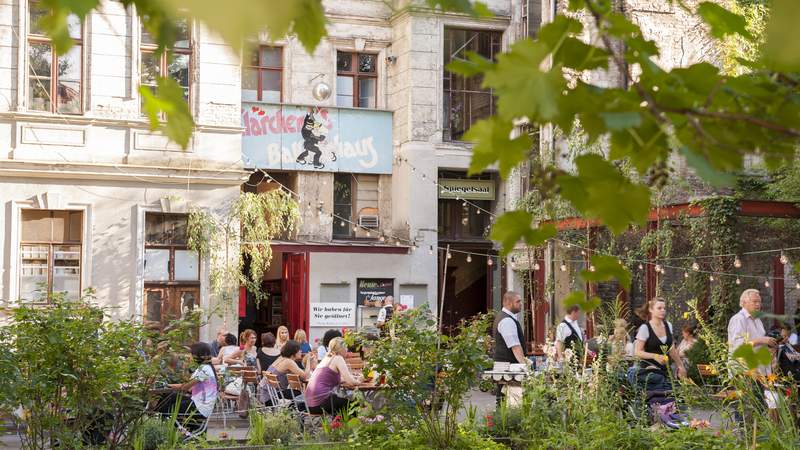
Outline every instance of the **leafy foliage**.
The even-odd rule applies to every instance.
[[[281,236],[291,236],[296,231],[300,221],[299,207],[289,192],[282,189],[276,189],[261,193],[242,193],[230,208],[217,214],[196,209],[190,211],[188,226],[188,243],[190,248],[211,259],[211,287],[214,292],[230,300],[239,286],[243,285],[261,301],[266,295],[261,288],[261,280],[270,266],[272,255],[270,243],[272,239]]]
[[[48,308],[24,305],[11,310],[10,324],[0,329],[0,411],[9,417],[13,417],[24,430],[21,436],[24,447],[34,449],[50,448],[57,442],[64,448],[79,448],[88,442],[92,429],[105,438],[108,448],[126,447],[143,422],[145,408],[153,382],[162,375],[163,351],[176,350],[187,341],[198,325],[198,314],[191,314],[184,320],[173,322],[169,333],[157,337],[136,320],[109,321],[105,319],[106,311],[96,306],[94,296],[89,292],[80,300],[66,300],[63,295],[54,295]],[[155,342],[156,338],[161,343],[157,352]]]
[[[453,336],[441,335],[436,328],[436,322],[428,309],[423,307],[413,309],[393,317],[391,324],[393,337],[383,338],[376,347],[369,361],[375,370],[384,374],[389,387],[388,394],[392,399],[392,415],[404,415],[421,429],[430,446],[437,448],[451,448],[458,437],[457,417],[467,393],[477,382],[478,372],[490,364],[487,354],[488,337],[486,333],[489,325],[487,316],[481,316],[462,324]],[[440,412],[442,407],[447,408],[443,418]]]
[[[631,275],[628,269],[620,263],[619,259],[612,256],[604,255],[593,255],[591,258],[591,266],[595,270],[582,270],[581,277],[586,281],[591,282],[604,281],[612,279],[617,279],[622,287],[626,290],[630,290],[631,279]]]

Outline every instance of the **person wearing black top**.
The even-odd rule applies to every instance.
[[[556,342],[557,360],[564,361],[564,351],[571,348],[574,353],[579,362],[582,358],[584,347],[584,340],[582,331],[578,323],[580,308],[576,305],[572,305],[567,309],[567,313],[562,321],[558,326],[556,332]]]
[[[257,359],[258,373],[260,374],[272,365],[272,364],[280,355],[280,350],[275,348],[276,337],[273,333],[268,332],[261,335],[262,346],[257,351]]]
[[[671,390],[671,383],[669,382],[670,356],[677,366],[677,373],[680,378],[684,378],[687,374],[674,342],[672,325],[666,321],[666,309],[664,300],[660,298],[655,298],[642,305],[637,313],[645,322],[640,326],[636,335],[635,348],[635,356],[640,359],[640,368],[637,379],[646,384],[647,390]]]
[[[509,290],[503,297],[503,307],[499,314],[496,315],[493,329],[495,336],[494,361],[499,362],[517,363],[530,365],[531,361],[525,357],[524,348],[525,339],[522,327],[516,315],[521,311],[521,296],[517,293]],[[503,396],[501,390],[502,386],[498,384],[495,391],[497,404],[499,405]]]

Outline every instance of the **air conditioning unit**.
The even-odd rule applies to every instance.
[[[358,223],[359,227],[370,229],[378,229],[379,225],[379,217],[376,215],[358,215]]]

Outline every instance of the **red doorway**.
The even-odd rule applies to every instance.
[[[302,329],[308,333],[308,287],[309,257],[308,253],[284,253],[283,258],[283,273],[282,282],[283,286],[282,293],[284,318],[285,324],[289,329],[291,336],[298,329]]]

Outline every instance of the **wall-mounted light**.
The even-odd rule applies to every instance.
[[[385,60],[388,65],[394,65],[397,61],[397,57],[395,56],[387,56]]]
[[[330,97],[331,93],[331,88],[323,79],[312,86],[312,96],[318,101],[325,101]],[[317,79],[321,77],[324,78],[326,74],[319,74],[309,80],[309,84],[313,83]]]

